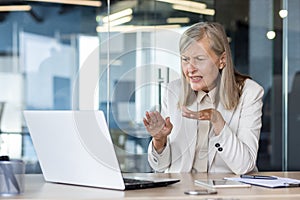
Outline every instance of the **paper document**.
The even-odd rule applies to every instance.
[[[294,179],[289,178],[277,177],[277,179],[270,180],[264,179],[258,179],[244,178],[236,177],[234,178],[226,178],[224,179],[230,180],[237,181],[253,185],[266,187],[273,188],[292,187],[300,187],[300,180]]]

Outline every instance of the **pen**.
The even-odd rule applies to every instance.
[[[240,178],[256,179],[260,179],[271,180],[276,180],[277,178],[278,177],[271,176],[257,175],[240,175]]]

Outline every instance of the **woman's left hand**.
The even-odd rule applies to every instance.
[[[214,131],[216,135],[219,135],[223,128],[225,124],[225,122],[220,112],[215,109],[211,108],[198,111],[192,111],[185,107],[182,107],[182,114],[183,116],[191,119],[204,120],[209,120],[211,123],[213,127]]]

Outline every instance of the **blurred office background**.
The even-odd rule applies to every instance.
[[[23,159],[27,164],[26,173],[40,173],[40,167],[22,113],[24,109],[46,110],[68,110],[72,109],[95,110],[101,109],[105,112],[122,170],[128,172],[150,172],[146,153],[148,143],[151,139],[141,123],[146,110],[159,110],[165,87],[168,82],[180,77],[180,60],[178,48],[178,41],[182,32],[192,24],[201,21],[215,21],[224,24],[232,50],[234,62],[238,70],[249,75],[265,88],[263,115],[263,120],[257,164],[260,171],[287,170],[300,170],[300,161],[297,154],[300,137],[300,59],[300,1],[290,0],[180,0],[48,0],[0,0],[0,115],[1,146],[0,154]]]

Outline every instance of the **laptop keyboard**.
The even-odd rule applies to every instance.
[[[124,180],[126,190],[135,189],[151,188],[158,187],[166,186],[175,183],[180,181],[176,179],[173,180],[171,179],[167,181],[167,180],[154,181],[150,180],[144,180],[133,178],[123,178]]]
[[[127,184],[145,184],[154,183],[152,181],[142,180],[136,179],[126,178],[122,178],[124,179],[124,183]]]

